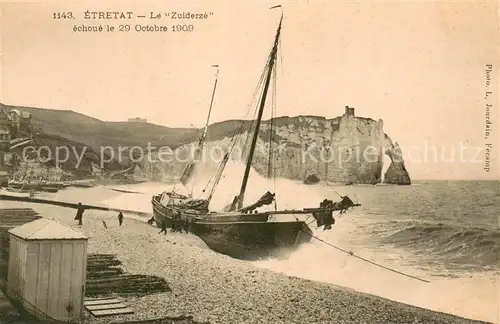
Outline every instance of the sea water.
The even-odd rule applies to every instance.
[[[264,179],[252,171],[248,186],[246,202],[253,202],[268,190],[277,193],[277,207],[281,209],[317,207],[324,198],[338,200],[339,195],[347,195],[363,205],[336,217],[336,224],[329,230],[317,229],[313,219],[305,216],[315,235],[324,242],[315,239],[301,247],[286,259],[276,259],[253,262],[255,266],[303,278],[340,285],[412,305],[475,319],[498,323],[500,288],[500,232],[499,228],[500,194],[500,181],[416,181],[410,186],[374,185],[330,186],[323,184],[307,186],[295,181],[280,179],[274,180]],[[167,189],[172,189],[172,185],[157,183],[145,183],[119,187],[142,193],[125,193],[113,191],[108,187],[99,187],[87,189],[66,189],[54,195],[62,199],[81,197],[85,203],[98,202],[111,207],[151,212],[151,195]],[[238,192],[242,168],[238,165],[228,165],[226,175],[217,186],[211,206],[215,210],[220,209],[231,201]],[[396,273],[360,259],[356,256],[408,275]],[[207,188],[201,187],[195,190],[200,196],[207,193]],[[349,254],[338,249],[354,253]]]

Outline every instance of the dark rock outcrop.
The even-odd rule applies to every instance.
[[[386,153],[391,159],[391,163],[384,176],[384,184],[411,185],[411,180],[408,172],[406,169],[403,158],[401,149],[398,143],[396,141],[393,145],[391,142],[391,147],[387,148]]]
[[[313,174],[307,176],[303,183],[308,185],[312,184],[316,184],[320,182],[320,180],[317,175]]]

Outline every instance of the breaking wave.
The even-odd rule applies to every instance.
[[[473,264],[475,268],[493,268],[500,269],[500,231],[492,229],[477,227],[472,227],[466,228],[447,224],[437,223],[428,223],[412,221],[392,221],[385,224],[385,230],[381,230],[377,235],[383,243],[410,250],[415,253],[434,259],[444,260],[449,265],[461,265],[462,267]]]
[[[497,229],[496,214],[499,204],[477,210],[477,206],[458,198],[460,193],[481,192],[481,207],[492,202],[491,196],[487,191],[489,184],[474,185],[469,183],[435,183],[407,186],[326,186],[322,185],[304,186],[300,182],[283,179],[272,180],[261,177],[252,169],[246,196],[246,203],[252,203],[268,190],[277,193],[278,208],[301,208],[313,206],[324,198],[337,199],[338,193],[351,195],[364,205],[337,218],[336,225],[329,231],[324,231],[311,224],[314,234],[326,242],[350,251],[357,255],[380,264],[430,281],[425,283],[380,268],[332,248],[320,241],[314,240],[304,245],[285,259],[272,259],[253,262],[255,266],[298,277],[340,285],[416,306],[492,322],[497,322],[498,287],[497,272],[500,268],[500,233]],[[138,194],[122,193],[106,201],[108,205],[151,211],[151,195],[170,188],[164,184],[149,184],[131,186],[126,189],[150,194]],[[238,192],[244,166],[230,162],[213,198],[212,210],[218,210],[228,203]],[[439,207],[436,211],[435,204],[422,204],[431,190],[437,191],[444,186],[449,194],[439,202]],[[207,171],[201,173],[201,179],[210,177],[212,167],[207,167]],[[193,189],[195,193],[201,194],[205,186]],[[466,190],[455,190],[466,186]]]

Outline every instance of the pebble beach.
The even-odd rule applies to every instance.
[[[139,297],[133,296],[121,297],[134,310],[134,314],[96,318],[87,313],[83,323],[119,323],[150,320],[168,317],[172,319],[161,323],[183,322],[188,323],[398,323],[486,323],[419,308],[334,285],[289,276],[256,267],[246,262],[233,259],[209,250],[201,240],[192,234],[176,233],[158,234],[159,229],[140,220],[126,217],[123,225],[119,226],[115,213],[96,211],[86,211],[83,226],[79,227],[74,219],[74,210],[52,206],[11,202],[2,202],[2,208],[32,208],[42,216],[52,218],[83,232],[89,236],[88,253],[113,254],[121,261],[123,270],[128,273],[164,277],[172,291]],[[102,220],[108,225],[105,229]]]

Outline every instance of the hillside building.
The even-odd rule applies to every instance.
[[[351,116],[354,117],[355,115],[355,108],[347,106],[345,106],[345,114],[343,115],[347,116]]]
[[[5,151],[8,149],[8,145],[11,138],[11,127],[12,123],[8,115],[5,111],[0,111],[0,151]]]
[[[130,118],[129,117],[128,122],[139,123],[147,123],[147,119],[145,118],[141,118],[137,117],[135,118]]]

